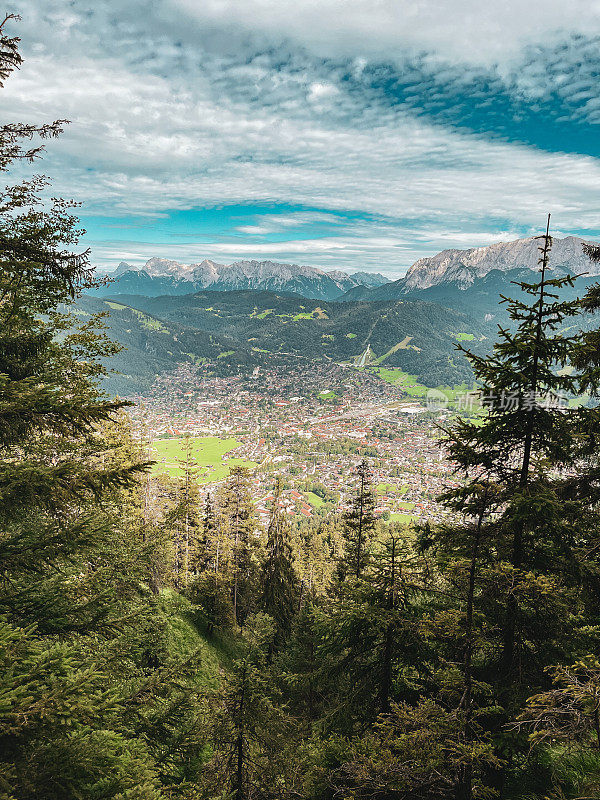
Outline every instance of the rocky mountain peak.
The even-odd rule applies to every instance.
[[[448,282],[458,284],[465,289],[476,279],[484,276],[494,269],[505,271],[518,268],[536,270],[538,266],[540,239],[531,237],[508,242],[502,242],[483,247],[473,248],[466,250],[451,249],[442,251],[434,256],[420,259],[411,266],[402,282],[405,290],[422,289]],[[592,274],[600,274],[599,266],[591,264],[581,246],[586,242],[578,237],[570,236],[563,239],[554,238],[549,261],[550,269],[575,273],[586,272]]]

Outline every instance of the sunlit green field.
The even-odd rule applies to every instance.
[[[390,518],[390,522],[396,522],[408,524],[418,521],[418,517],[413,515],[400,513],[391,513]]]
[[[376,487],[376,493],[379,495],[385,495],[392,492],[397,492],[400,494],[405,494],[408,490],[408,486],[404,485],[399,486],[399,485],[391,483],[379,483]]]
[[[379,367],[374,371],[385,381],[400,388],[407,393],[410,397],[422,398],[426,397],[430,389],[425,385],[418,383],[416,376],[405,372],[400,369]],[[455,402],[457,398],[469,391],[469,387],[466,383],[458,384],[453,387],[443,386],[436,387],[438,390],[443,391],[448,398],[450,402]]]
[[[242,443],[234,438],[223,439],[216,437],[192,437],[192,456],[198,467],[198,482],[204,484],[221,480],[229,474],[229,468],[238,465],[246,466],[250,469],[255,467],[257,463],[238,458],[232,458],[223,463],[223,457]],[[185,440],[180,438],[154,440],[152,447],[151,456],[157,462],[154,467],[154,472],[165,472],[171,476],[181,476],[184,472],[182,462],[185,457]]]
[[[373,370],[382,379],[391,384],[398,386],[410,396],[417,397],[426,397],[429,388],[417,382],[416,376],[407,373],[400,369],[379,367]]]

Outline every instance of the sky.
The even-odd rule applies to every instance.
[[[333,269],[377,271],[393,278],[402,275],[415,260],[447,248],[469,248],[540,233],[550,211],[555,236],[600,237],[600,0],[499,0],[490,4],[475,0],[100,0],[23,0],[8,7],[23,18],[9,29],[22,38],[23,66],[2,91],[4,119],[37,122],[63,117],[71,120],[60,140],[51,142],[37,169],[51,177],[53,194],[76,199],[94,265],[108,272],[123,260],[138,266],[154,255],[194,264],[207,257],[224,264],[241,259],[268,259]]]

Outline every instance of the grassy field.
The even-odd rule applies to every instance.
[[[399,513],[392,513],[390,516],[390,522],[398,522],[408,524],[412,523],[418,520],[418,517],[409,514]]]
[[[330,390],[328,391],[322,391],[317,394],[318,398],[322,400],[335,400],[337,397],[336,393]]]
[[[400,388],[410,396],[415,397],[426,397],[429,388],[418,382],[416,376],[405,372],[402,369],[379,367],[372,370],[381,378],[387,382]]]
[[[419,383],[414,375],[409,374],[399,369],[391,369],[379,367],[374,370],[383,380],[400,388],[412,397],[419,398],[426,398],[429,390],[429,387]],[[451,404],[456,403],[457,399],[469,392],[471,388],[465,383],[453,386],[438,386],[436,389],[443,392],[448,398]],[[475,408],[479,403],[474,403]]]
[[[229,467],[240,465],[253,469],[257,464],[237,458],[230,459],[223,463],[223,456],[240,445],[239,441],[234,438],[222,439],[215,437],[192,437],[193,446],[192,454],[199,467],[199,476],[198,481],[203,484],[221,480],[228,476]],[[185,456],[184,440],[179,438],[154,440],[151,455],[156,462],[154,472],[165,472],[172,476],[182,476],[183,470],[179,462]]]
[[[324,503],[323,499],[319,496],[312,492],[307,492],[306,495],[307,502],[314,507],[321,507]]]
[[[400,494],[404,494],[408,491],[408,487],[404,485],[400,486],[390,483],[379,483],[376,487],[376,493],[379,495],[385,495],[391,492],[396,492]]]

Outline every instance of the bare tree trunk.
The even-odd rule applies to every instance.
[[[473,618],[475,586],[483,520],[486,509],[489,485],[486,485],[472,546],[469,574],[465,620],[465,647],[463,663],[464,685],[464,692],[461,704],[465,711],[464,739],[468,742],[472,739],[472,668],[473,646]],[[468,763],[462,767],[456,791],[456,800],[472,800],[472,765]]]
[[[244,733],[243,718],[245,697],[246,679],[246,668],[243,669],[242,676],[239,709],[239,714],[237,727],[236,748],[236,769],[234,789],[234,794],[235,800],[244,800],[245,795],[244,790]]]

